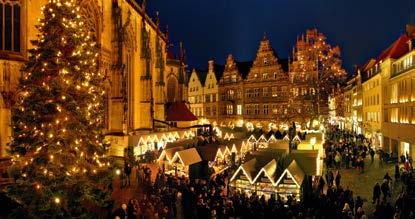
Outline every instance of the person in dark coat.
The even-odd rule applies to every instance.
[[[318,190],[319,192],[323,192],[323,190],[325,183],[323,177],[320,177],[318,186]]]
[[[124,165],[124,171],[126,176],[126,180],[125,185],[129,184],[127,185],[130,186],[131,184],[130,178],[132,170],[131,164],[129,162],[125,162]]]
[[[113,214],[113,218],[118,217],[121,219],[126,219],[128,217],[127,208],[127,204],[123,203],[120,208],[116,209]]]
[[[373,202],[371,203],[375,203],[376,201],[376,204],[379,204],[381,192],[381,188],[379,184],[380,183],[376,183],[373,189]]]
[[[390,194],[390,190],[388,181],[385,178],[384,181],[381,186],[381,190],[383,194],[383,200],[387,201],[386,200],[388,196],[390,197],[391,196]]]
[[[397,162],[395,165],[395,176],[394,174],[395,178],[396,181],[399,180],[400,176],[399,164]]]
[[[340,186],[341,176],[340,172],[338,170],[335,178],[335,183],[336,187],[339,187]]]
[[[369,152],[371,159],[371,163],[375,162],[374,161],[375,152],[371,147],[369,151]]]

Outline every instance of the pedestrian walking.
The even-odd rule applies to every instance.
[[[373,203],[379,204],[380,200],[381,192],[381,188],[378,182],[377,182],[374,187],[373,190],[373,202],[371,203],[375,204]]]
[[[335,184],[337,188],[340,186],[341,176],[340,172],[338,169],[335,179]]]
[[[370,153],[369,151],[371,159],[371,163],[373,164],[374,160],[375,152],[371,147],[370,149]]]
[[[395,181],[398,181],[400,177],[400,172],[399,165],[397,162],[395,165],[395,171],[394,178],[395,176]]]
[[[387,197],[391,197],[389,184],[388,181],[389,180],[384,179],[384,181],[381,186],[381,190],[383,195],[383,201],[386,201],[387,199]]]

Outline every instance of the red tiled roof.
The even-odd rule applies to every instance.
[[[197,120],[197,118],[187,107],[185,103],[175,102],[169,108],[167,112],[167,116],[166,121],[193,121]]]
[[[382,54],[378,57],[377,62],[379,62],[387,58],[391,58],[396,59],[402,56],[408,52],[409,52],[408,41],[411,39],[405,34],[403,34],[387,49],[381,53]]]

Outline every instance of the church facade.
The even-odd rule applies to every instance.
[[[100,59],[99,63],[100,71],[104,73],[106,78],[105,85],[106,94],[105,105],[106,118],[105,123],[108,135],[111,141],[116,141],[125,146],[130,143],[127,137],[115,137],[111,140],[111,136],[139,135],[159,131],[164,131],[165,127],[155,124],[156,120],[165,121],[167,102],[181,101],[186,99],[187,91],[185,71],[185,66],[182,57],[175,57],[167,54],[168,46],[168,33],[160,30],[158,13],[152,19],[145,11],[146,1],[139,4],[132,0],[72,0],[80,6],[80,11],[100,48]],[[12,135],[10,127],[10,110],[13,105],[19,78],[23,74],[20,70],[28,56],[28,51],[32,46],[30,41],[36,39],[38,19],[42,17],[40,8],[48,2],[45,0],[8,0],[0,2],[0,18],[4,21],[0,25],[0,141],[0,157],[6,156],[7,144],[10,140]]]

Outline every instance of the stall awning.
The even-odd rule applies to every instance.
[[[178,158],[184,166],[189,166],[193,164],[201,162],[202,160],[198,152],[195,148],[191,148],[189,149],[184,150],[180,151],[177,151],[172,160],[172,162],[176,162]]]
[[[297,184],[297,185],[301,186],[305,176],[305,174],[303,170],[301,168],[294,159],[288,167],[287,166],[287,170],[291,175],[293,179],[294,179]]]

